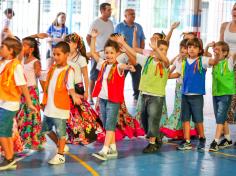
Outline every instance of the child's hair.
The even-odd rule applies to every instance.
[[[187,45],[188,39],[184,39],[180,42],[179,47],[182,48],[180,47],[185,47],[186,49]]]
[[[20,41],[14,38],[8,37],[2,41],[2,45],[5,45],[9,50],[12,49],[13,49],[13,53],[12,55],[14,58],[20,53],[22,49],[22,45]]]
[[[105,44],[104,49],[104,51],[106,47],[112,47],[117,51],[115,52],[119,52],[119,50],[120,48],[118,43],[112,40],[108,39]]]
[[[61,41],[57,43],[54,48],[60,48],[63,53],[70,53],[70,47],[68,43],[64,41]]]
[[[88,60],[89,60],[86,54],[86,50],[84,42],[82,37],[80,36],[76,33],[72,33],[72,34],[67,35],[64,40],[64,41],[69,43],[72,42],[77,44],[77,48],[78,54],[80,54],[86,58],[88,64]]]
[[[61,15],[65,15],[66,17],[66,13],[62,12],[59,12],[56,17],[52,24],[55,26],[59,26],[58,21],[58,17]],[[62,24],[62,27],[65,27],[65,24]]]
[[[187,47],[192,46],[198,47],[200,51],[198,55],[198,56],[202,56],[204,52],[203,47],[203,43],[201,39],[197,38],[192,38],[194,39],[188,40],[187,45]]]
[[[188,35],[193,35],[195,39],[196,37],[197,39],[197,32],[184,32],[181,34],[183,37],[184,40],[185,38],[185,36]]]
[[[157,35],[160,39],[161,40],[163,40],[167,37],[166,36],[164,32],[160,33],[156,32],[158,33],[154,33],[153,35]]]
[[[218,41],[220,42],[216,42],[215,45],[216,46],[221,46],[221,48],[223,52],[227,52],[226,56],[225,57],[227,58],[229,54],[229,46],[226,42],[222,41]]]
[[[160,47],[160,45],[164,45],[168,47],[169,47],[169,45],[167,41],[163,40],[158,40],[157,43],[157,47]]]
[[[4,13],[5,15],[12,14],[13,17],[15,14],[13,10],[14,9],[8,8],[4,11]]]
[[[39,60],[40,60],[39,44],[39,43],[35,38],[31,37],[26,37],[21,40],[23,41],[27,41],[29,46],[29,47],[34,49],[32,55]]]

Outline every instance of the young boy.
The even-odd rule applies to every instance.
[[[208,44],[208,47],[213,47],[215,57],[217,54],[219,58],[219,62],[213,67],[212,73],[213,79],[212,86],[213,104],[216,121],[217,126],[216,128],[215,137],[210,146],[209,151],[215,152],[219,150],[220,149],[232,146],[232,141],[230,137],[230,133],[227,121],[227,113],[230,106],[231,101],[232,97],[235,93],[235,80],[234,75],[235,55],[233,57],[229,57],[229,48],[228,44],[222,41],[218,41],[220,42],[214,43],[215,42]],[[220,142],[220,138],[223,133],[224,135],[224,139]]]
[[[47,162],[50,164],[61,164],[65,163],[64,150],[66,139],[66,121],[69,117],[70,106],[70,102],[69,95],[71,96],[75,104],[81,104],[81,100],[78,94],[75,93],[74,86],[74,72],[71,67],[67,65],[67,58],[70,52],[69,44],[65,42],[59,42],[53,50],[53,56],[56,64],[51,67],[48,73],[47,78],[44,89],[44,93],[43,100],[42,104],[44,109],[44,116],[43,123],[42,132],[47,133],[48,135],[58,147],[58,152],[52,159]],[[52,131],[54,125],[56,133]]]
[[[160,135],[159,132],[159,125],[162,113],[164,99],[165,97],[165,89],[168,77],[168,72],[167,68],[169,67],[169,62],[166,56],[168,48],[168,42],[154,38],[151,39],[151,43],[150,45],[153,50],[150,57],[147,57],[143,55],[136,53],[134,49],[130,48],[120,37],[119,41],[130,55],[134,56],[134,58],[129,58],[132,62],[140,64],[142,67],[142,73],[139,88],[142,93],[143,97],[142,105],[141,110],[141,117],[143,126],[149,139],[149,143],[145,149],[144,147],[143,153],[151,153],[156,152],[160,149],[161,144],[157,142]]]
[[[16,58],[19,53],[21,52],[22,48],[22,44],[18,40],[11,38],[6,38],[2,43],[0,52],[0,56],[3,58],[0,61],[0,123],[0,144],[5,154],[4,162],[0,163],[0,170],[4,170],[11,169],[12,167],[16,168],[14,157],[12,136],[13,120],[17,111],[19,110],[21,92],[25,96],[28,108],[29,108],[33,111],[36,111],[36,108],[32,104],[29,94],[27,86],[22,67],[20,63]]]

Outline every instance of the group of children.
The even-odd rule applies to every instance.
[[[51,164],[63,164],[65,160],[64,152],[69,151],[66,142],[74,144],[87,144],[96,140],[100,131],[104,133],[104,147],[92,156],[102,160],[118,157],[116,145],[116,133],[117,123],[120,119],[132,121],[134,136],[144,135],[144,130],[149,143],[143,150],[143,153],[151,153],[159,151],[162,144],[161,139],[161,132],[165,133],[169,125],[178,123],[179,129],[183,128],[183,140],[177,148],[181,150],[188,150],[192,149],[190,134],[199,135],[198,149],[204,149],[206,140],[204,132],[203,119],[203,96],[205,92],[205,77],[207,68],[213,66],[212,73],[213,79],[212,90],[214,110],[217,126],[215,136],[209,150],[214,151],[232,145],[228,126],[226,113],[231,101],[231,96],[235,94],[235,82],[233,68],[235,64],[236,54],[230,55],[227,43],[223,42],[210,43],[204,52],[202,41],[194,36],[181,40],[179,54],[173,62],[174,67],[169,70],[171,63],[167,57],[169,42],[162,34],[156,33],[151,39],[150,46],[152,50],[145,55],[139,53],[137,48],[129,46],[122,35],[112,35],[107,41],[104,47],[104,52],[98,53],[95,49],[96,38],[98,34],[98,30],[92,29],[91,36],[90,56],[97,62],[97,68],[100,72],[93,93],[93,97],[97,97],[99,114],[87,103],[88,91],[88,73],[87,68],[88,58],[82,38],[75,33],[67,35],[64,40],[57,43],[53,48],[53,64],[45,74],[42,73],[39,57],[38,43],[34,36],[24,38],[22,42],[16,38],[8,37],[2,41],[0,53],[1,58],[0,63],[0,143],[5,156],[3,161],[0,165],[0,171],[17,166],[14,157],[12,131],[18,132],[25,148],[40,150],[45,140],[45,133],[58,146],[57,154],[47,162]],[[139,87],[140,91],[139,100],[141,129],[137,120],[124,117],[120,117],[120,111],[125,109],[124,93],[125,71],[135,72],[134,65],[140,64],[142,68],[141,79]],[[162,120],[163,112],[166,105],[165,99],[167,79],[177,78],[176,91],[176,116]],[[38,80],[39,78],[43,91],[43,99],[41,104],[39,103]],[[208,51],[208,47],[212,47],[214,52],[213,57]],[[45,114],[41,123],[40,108]],[[13,120],[16,116],[16,125],[13,129]],[[222,134],[226,137],[220,142]],[[197,132],[193,132],[192,128],[196,128]],[[190,124],[194,121],[195,125]]]

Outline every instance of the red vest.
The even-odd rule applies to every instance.
[[[108,81],[107,79],[108,95],[108,100],[115,103],[123,103],[124,99],[124,77],[125,79],[124,75],[122,76],[119,75],[118,71],[117,64],[113,64],[113,65],[115,68],[113,69],[112,67],[109,74],[111,77]],[[94,88],[92,96],[97,98],[101,90],[102,86],[102,82],[104,70],[106,66],[106,64],[105,62],[102,66],[102,68],[99,73],[98,78],[96,82],[95,88]]]

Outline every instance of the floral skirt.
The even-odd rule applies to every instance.
[[[42,145],[46,140],[45,136],[41,133],[42,128],[42,124],[40,112],[39,96],[39,92],[37,87],[33,86],[28,87],[28,88],[33,105],[37,108],[37,113],[32,113],[27,107],[25,98],[23,95],[21,98],[20,110],[17,112],[16,116],[16,120],[18,128],[19,133],[22,141],[25,148],[37,150],[41,150],[42,149]]]
[[[166,136],[169,138],[176,139],[183,139],[184,137],[182,123],[180,116],[181,114],[181,99],[182,93],[181,95],[182,84],[176,83],[175,96],[174,110],[173,111],[169,118],[167,115],[166,101],[165,103],[164,101],[162,117],[160,124],[160,132],[161,132]],[[191,136],[195,136],[197,135],[197,131],[193,122],[190,122],[191,128],[190,134]]]
[[[70,116],[68,120],[67,121],[67,143],[76,144],[80,144],[85,145],[90,143],[96,141],[97,137],[97,133],[102,132],[102,123],[98,115],[95,111],[86,100],[82,99],[82,104],[80,105],[74,105],[72,98],[70,100]],[[75,91],[79,94],[83,94],[83,85],[81,84],[76,84],[75,87]]]
[[[129,138],[131,138],[145,135],[144,129],[142,128],[141,128],[140,124],[137,119],[133,118],[129,113],[126,106],[125,102],[123,102],[120,106],[119,112],[118,119],[116,127],[115,134],[116,141],[117,141],[121,140],[127,136]],[[105,129],[102,134],[101,132],[98,136],[97,140],[100,142],[104,142],[105,138]],[[100,112],[99,107],[98,105],[96,108],[96,109],[98,113]]]

